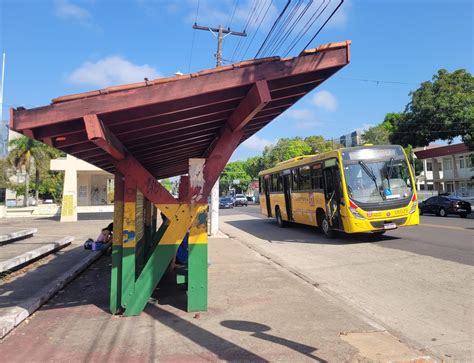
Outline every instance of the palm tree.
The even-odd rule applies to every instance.
[[[30,176],[33,166],[35,171],[35,194],[36,200],[38,200],[39,186],[42,172],[48,170],[50,158],[57,157],[61,154],[59,151],[38,141],[23,136],[10,141],[9,145],[11,149],[8,158],[11,165],[18,171],[25,173],[25,191],[24,206],[28,206],[28,200]]]

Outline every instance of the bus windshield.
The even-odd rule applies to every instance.
[[[354,202],[367,203],[378,203],[390,200],[404,199],[412,196],[412,184],[408,165],[405,159],[398,159],[390,158],[387,160],[371,160],[345,161],[344,170],[347,188],[349,196]]]

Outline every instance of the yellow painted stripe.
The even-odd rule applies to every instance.
[[[136,229],[135,225],[136,219],[136,202],[124,202],[124,211],[123,234],[122,236],[123,240],[123,248],[134,248],[136,245]]]
[[[123,217],[124,203],[121,201],[115,201],[114,204],[114,224],[113,245],[116,246],[122,246],[123,239],[122,234],[123,228]]]
[[[449,229],[460,230],[467,231],[467,228],[463,227],[448,226],[442,225],[437,225],[431,224],[421,223],[419,224],[420,226],[433,227],[445,229]]]

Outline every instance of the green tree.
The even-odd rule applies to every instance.
[[[249,178],[254,179],[258,177],[258,173],[263,170],[265,169],[265,161],[263,157],[261,156],[256,156],[254,157],[248,158],[245,162],[244,166],[246,173],[251,177]]]
[[[5,159],[0,159],[0,188],[5,189],[3,188],[8,188],[10,183],[9,178],[9,172],[10,166],[7,160]]]
[[[252,180],[251,176],[247,173],[246,168],[246,161],[236,161],[228,163],[221,174],[219,187],[221,192],[227,193],[232,185],[233,181],[239,180],[239,184],[235,185],[236,191],[244,192],[248,189],[248,185]]]
[[[271,147],[267,147],[264,149],[263,156],[265,163],[266,168],[275,166],[279,162],[283,161],[299,156],[310,154],[312,150],[310,145],[306,141],[299,137],[291,138],[285,138],[279,139],[276,145]]]
[[[451,73],[442,68],[430,81],[423,82],[418,89],[410,93],[411,99],[405,110],[403,116],[394,129],[390,139],[394,143],[404,145],[425,146],[439,138],[450,142],[457,137],[461,137],[464,143],[469,146],[470,150],[474,150],[474,142],[473,138],[474,128],[474,77],[465,70],[458,70]]]
[[[63,153],[38,141],[23,136],[16,139],[11,140],[9,144],[11,149],[8,156],[9,163],[19,172],[25,172],[25,188],[23,193],[25,197],[24,200],[24,206],[28,206],[28,198],[30,190],[30,176],[32,171],[35,171],[35,196],[37,201],[39,197],[39,189],[41,178],[41,176],[48,172],[51,158],[59,157]]]
[[[327,152],[338,148],[342,146],[341,145],[330,140],[325,140],[324,137],[317,135],[313,136],[305,137],[304,141],[309,145],[311,149],[310,153],[315,154]]]
[[[379,124],[379,125],[371,127],[365,131],[362,135],[363,142],[366,143],[377,145],[390,144],[390,133],[387,129],[383,124]]]
[[[160,182],[164,188],[168,190],[170,193],[172,190],[172,186],[173,188],[171,180],[167,178],[168,179],[164,179],[160,181]]]

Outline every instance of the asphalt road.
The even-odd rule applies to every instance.
[[[275,220],[261,215],[257,205],[221,211],[221,231],[240,240],[269,259],[286,268],[342,301],[403,340],[445,361],[473,361],[472,342],[474,338],[473,304],[474,300],[474,220],[451,217],[421,216],[421,225],[389,231],[384,236],[376,237],[370,234],[350,235],[340,235],[332,240],[327,240],[317,228],[300,225],[292,225],[287,228],[279,228]]]
[[[370,239],[372,243],[382,247],[402,250],[468,265],[474,266],[474,220],[471,215],[470,218],[464,219],[457,216],[442,217],[425,215],[420,217],[421,221],[420,225],[415,227],[403,228],[387,232],[384,236],[374,239],[369,235],[355,236],[339,236],[338,240],[343,243],[358,242]],[[268,218],[260,213],[259,205],[250,205],[247,207],[236,207],[232,209],[220,209],[220,215],[227,215],[246,214],[255,217],[268,220]],[[297,235],[301,234],[308,237],[315,233],[320,234],[318,229],[295,224],[290,227]],[[276,224],[274,228],[278,228]]]

